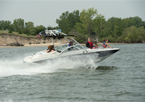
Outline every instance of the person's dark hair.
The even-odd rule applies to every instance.
[[[49,50],[51,47],[51,45],[49,45],[48,48]]]
[[[70,41],[69,44],[73,43],[73,41]]]
[[[108,39],[104,39],[104,42],[108,41],[106,40]]]
[[[54,49],[54,45],[52,45],[51,48],[52,51]]]
[[[54,49],[54,45],[49,45],[48,48],[49,46],[49,51],[47,52],[52,52],[50,51]]]

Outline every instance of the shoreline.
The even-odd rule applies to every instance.
[[[52,43],[47,43],[43,44],[24,44],[24,46],[12,46],[0,45],[0,48],[9,48],[22,47],[47,47],[49,45],[53,45]],[[141,43],[107,43],[110,44],[143,44]],[[55,46],[59,46],[60,44],[61,43],[56,43],[54,44]],[[103,44],[102,43],[98,43],[99,46]],[[80,44],[83,45],[87,45],[85,44]]]
[[[45,46],[47,47],[49,45],[54,45],[51,43],[47,43],[43,44],[24,44],[24,46],[12,46],[0,45],[0,48],[9,48],[22,47],[44,47],[42,46],[46,47]],[[55,46],[59,46],[59,43],[55,43]]]

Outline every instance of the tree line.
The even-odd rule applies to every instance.
[[[38,33],[47,29],[54,29],[54,27],[48,26],[47,28],[42,25],[37,26],[35,27],[33,22],[29,21],[31,22],[24,22],[24,19],[18,18],[20,19],[15,19],[13,22],[13,24],[11,21],[7,21],[1,20],[0,23],[0,30],[8,30],[10,34],[11,33],[14,31],[20,33],[18,34],[22,34],[23,33],[29,35],[27,36],[31,35],[36,36]],[[56,28],[58,28],[57,26]]]
[[[142,19],[136,16],[137,17],[132,17],[121,19],[122,18],[112,17],[107,20],[105,20],[105,18],[102,14],[98,14],[98,13],[97,9],[91,8],[90,8],[86,10],[85,9],[80,12],[78,11],[80,10],[76,10],[70,13],[67,11],[63,13],[62,14],[57,20],[56,18],[56,23],[57,23],[60,29],[62,29],[63,32],[67,33],[71,33],[75,34],[76,38],[79,42],[83,42],[87,40],[88,37],[92,37],[94,40],[98,38],[99,38],[99,41],[103,41],[103,39],[108,39],[110,43],[111,42],[118,42],[123,43],[121,42],[129,43],[133,43],[144,42],[145,40],[145,21],[142,21]]]
[[[141,18],[137,16],[135,17],[123,18],[123,19],[115,17],[112,17],[107,20],[105,18],[102,14],[98,14],[98,13],[97,9],[93,8],[90,8],[86,10],[85,9],[80,12],[79,10],[74,10],[73,12],[69,12],[67,11],[62,13],[58,19],[56,19],[56,23],[58,24],[58,27],[55,28],[56,29],[62,29],[63,32],[69,34],[73,34],[76,36],[76,40],[82,43],[86,42],[89,36],[95,40],[99,37],[99,41],[103,42],[103,39],[108,39],[110,43],[111,42],[115,42],[122,43],[122,42],[127,43],[132,43],[145,42],[145,21],[141,21],[143,20]],[[55,29],[53,28],[54,27],[48,26],[47,28],[42,25],[37,26],[35,27],[33,22],[24,22],[24,19],[18,18],[20,19],[15,19],[13,22],[1,20],[0,23],[0,30],[8,30],[10,34],[11,33],[14,31],[18,32],[20,34],[24,33],[28,35],[32,35],[36,36],[39,32],[43,31],[46,29]]]

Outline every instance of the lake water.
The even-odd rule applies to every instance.
[[[80,67],[79,64],[84,65],[81,61],[65,63],[65,61],[58,61],[54,64],[55,63],[39,64],[31,64],[23,63],[24,57],[30,55],[35,52],[46,49],[45,47],[29,47],[7,48],[0,48],[0,102],[145,102],[145,44],[121,44],[115,45],[115,44],[110,46],[121,48],[119,51],[102,62],[97,63],[94,68],[94,63],[90,61],[89,63],[93,65],[93,67],[89,68],[85,67]],[[58,68],[61,64],[65,64],[69,66],[62,68]]]

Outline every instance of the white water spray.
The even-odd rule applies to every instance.
[[[93,59],[96,57],[92,57],[95,55],[88,55],[86,56],[81,57],[77,56],[72,58],[73,57],[63,58],[59,58],[54,60],[48,61],[45,63],[40,64],[32,63],[23,63],[23,59],[20,58],[15,60],[0,61],[0,77],[16,75],[32,75],[44,73],[53,73],[59,70],[60,69],[68,69],[85,68],[96,68],[97,66],[95,62],[93,61],[97,59]]]

